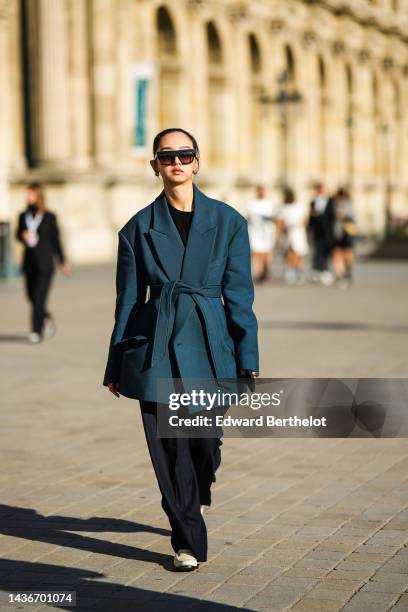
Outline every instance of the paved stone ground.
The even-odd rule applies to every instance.
[[[405,439],[224,439],[223,459],[214,488],[214,503],[205,516],[209,533],[209,560],[194,573],[180,574],[171,571],[172,554],[168,525],[147,451],[137,402],[123,397],[117,399],[101,386],[109,337],[113,322],[113,268],[108,266],[78,267],[71,278],[56,276],[49,305],[57,317],[58,335],[43,345],[29,346],[25,340],[28,317],[21,279],[1,284],[1,369],[2,373],[0,499],[0,610],[54,608],[41,606],[7,604],[8,590],[76,590],[79,610],[150,610],[154,612],[177,610],[293,610],[297,612],[408,610],[408,447]],[[256,309],[260,322],[262,376],[292,377],[407,376],[408,341],[406,264],[358,263],[353,289],[346,291],[314,286],[286,287],[278,283],[257,289]]]

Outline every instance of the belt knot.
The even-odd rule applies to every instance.
[[[214,329],[211,321],[212,313],[209,309],[206,298],[217,297],[221,297],[221,284],[211,284],[199,286],[195,286],[187,283],[181,280],[175,280],[162,283],[149,284],[150,296],[154,298],[159,297],[158,313],[155,328],[152,351],[151,362],[152,366],[163,359],[165,357],[168,344],[174,326],[175,312],[174,306],[176,297],[180,294],[190,294],[202,312],[206,325],[206,330],[210,347],[213,357],[217,352],[213,346],[214,340]]]

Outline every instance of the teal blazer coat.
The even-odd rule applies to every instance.
[[[118,232],[115,322],[110,341],[108,358],[103,383],[119,383],[119,393],[130,398],[157,401],[157,379],[187,378],[204,379],[237,378],[239,369],[259,370],[257,319],[253,311],[254,289],[251,272],[250,249],[246,219],[230,205],[207,196],[193,183],[194,199],[194,211],[187,242],[185,247],[168,209],[164,189],[153,202],[136,213]]]

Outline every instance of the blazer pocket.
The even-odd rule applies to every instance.
[[[142,335],[138,335],[125,339],[122,354],[122,367],[125,372],[129,374],[134,370],[139,371],[146,367],[147,354],[150,346],[150,339],[147,337]]]
[[[144,342],[149,340],[149,337],[145,335],[140,334],[138,335],[127,336],[115,344],[115,347],[117,347],[122,350],[126,350],[127,348],[137,346],[144,343]]]

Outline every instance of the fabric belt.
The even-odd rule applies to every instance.
[[[200,286],[192,286],[179,279],[161,284],[150,284],[150,298],[159,297],[158,312],[155,329],[151,360],[152,366],[161,361],[166,355],[168,344],[173,330],[175,318],[175,302],[179,294],[189,294],[199,308],[203,316],[205,324],[207,337],[217,377],[221,377],[223,361],[220,339],[220,334],[215,315],[208,298],[221,298],[221,284],[215,284]]]

